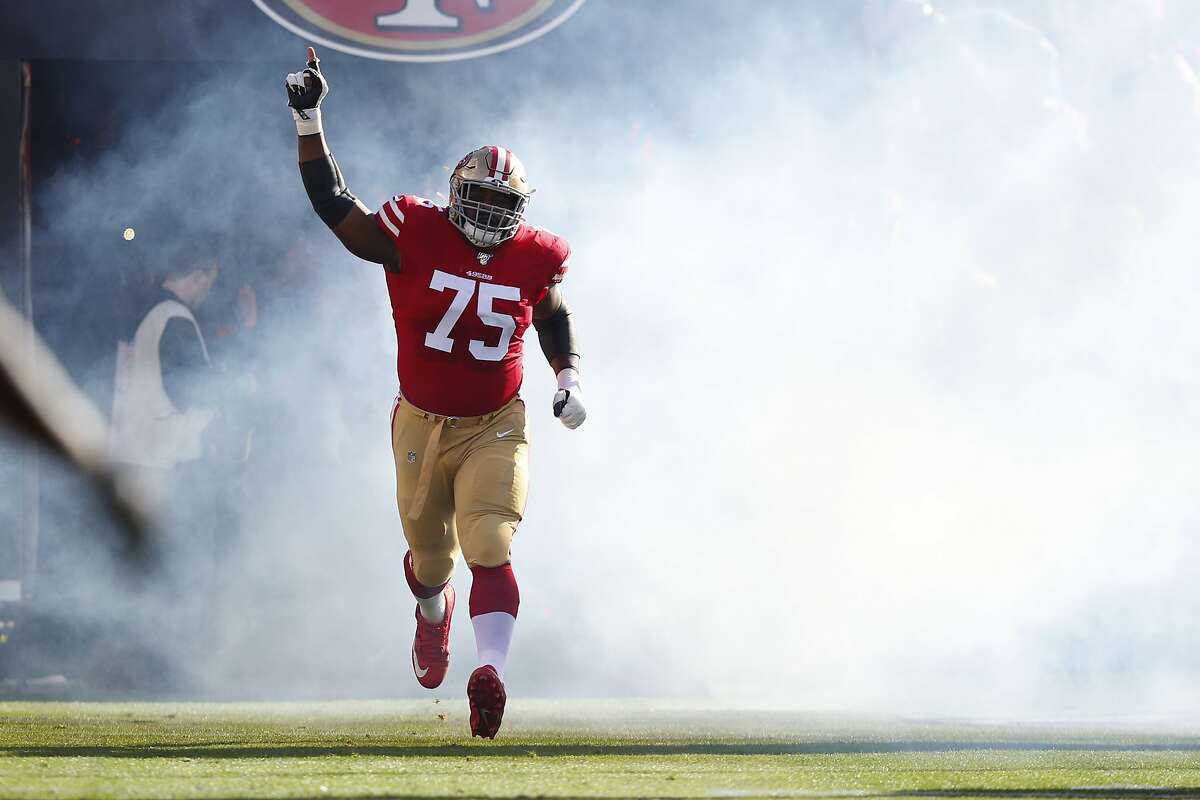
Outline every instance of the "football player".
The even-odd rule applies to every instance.
[[[494,738],[500,726],[506,698],[503,675],[519,603],[518,588],[510,562],[510,546],[527,501],[529,460],[525,405],[518,393],[522,382],[523,335],[531,323],[559,383],[551,410],[568,429],[578,428],[586,416],[579,389],[579,359],[570,313],[558,285],[568,269],[569,246],[562,238],[523,222],[531,190],[523,164],[508,148],[484,146],[461,158],[451,175],[448,207],[411,195],[393,196],[374,214],[350,192],[324,138],[320,104],[330,89],[311,46],[306,69],[286,76],[288,100],[298,130],[299,170],[315,212],[354,256],[383,265],[395,323],[399,393],[392,410],[391,437],[396,469],[396,496],[407,544],[403,570],[417,603],[412,663],[418,682],[429,689],[440,685],[449,667],[449,630],[456,599],[449,581],[460,549],[473,574],[469,608],[480,662],[467,683],[472,735]]]

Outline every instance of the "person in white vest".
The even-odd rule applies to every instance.
[[[146,472],[169,472],[178,465],[200,459],[204,455],[203,437],[217,413],[213,403],[206,402],[205,379],[210,369],[209,353],[194,311],[208,297],[219,271],[215,261],[202,261],[184,269],[173,271],[162,281],[160,296],[141,320],[129,341],[118,341],[110,445],[114,460]]]
[[[196,255],[178,262],[154,288],[155,296],[141,299],[135,327],[132,320],[117,348],[110,446],[112,456],[122,469],[127,487],[155,511],[154,562],[135,589],[142,601],[121,623],[127,632],[119,668],[158,688],[198,686],[203,679],[204,649],[210,642],[216,565],[217,498],[222,480],[211,441],[216,431],[218,408],[209,351],[194,312],[208,297],[219,273],[216,259]]]

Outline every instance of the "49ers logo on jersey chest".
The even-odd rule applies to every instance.
[[[362,57],[398,61],[450,61],[485,56],[530,42],[558,26],[582,6],[584,0],[254,0],[255,4],[273,20],[304,39]]]

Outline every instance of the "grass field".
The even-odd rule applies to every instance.
[[[1027,725],[1015,726],[884,720],[814,715],[697,711],[671,706],[609,702],[556,703],[510,701],[504,728],[495,743],[468,738],[465,702],[402,701],[304,704],[0,703],[0,798],[331,798],[471,796],[642,797],[1200,797],[1200,736],[1184,727]]]

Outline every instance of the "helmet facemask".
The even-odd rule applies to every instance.
[[[449,219],[476,247],[491,247],[513,237],[523,220],[528,197],[499,180],[470,180],[457,175],[451,177],[451,189],[449,201]]]

